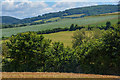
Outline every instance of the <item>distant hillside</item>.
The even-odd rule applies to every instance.
[[[0,16],[0,23],[2,19],[2,23],[5,24],[11,24],[20,22],[20,19],[14,18],[15,17],[5,16]]]
[[[80,16],[79,17],[83,17],[87,16],[96,15],[108,13],[118,12],[119,10],[118,9],[118,5],[96,5],[98,6],[94,6],[82,7],[70,9],[64,10],[66,11],[61,11],[57,12],[44,14],[41,16],[41,15],[34,17],[30,18],[26,18],[21,20],[15,18],[7,17],[3,17],[3,23],[16,23],[16,24],[31,23],[41,21],[43,21],[40,23],[44,23],[44,21],[49,21],[46,19],[57,18],[55,17],[63,19],[64,18],[69,18],[67,17],[72,18],[76,18],[76,16],[75,17],[73,16],[69,16],[71,15],[77,15],[77,18],[79,13],[80,14],[82,15]]]
[[[21,33],[22,32],[33,31],[37,31],[50,30],[56,28],[68,28],[72,25],[70,24],[75,24],[76,26],[76,24],[80,26],[84,26],[87,27],[88,25],[92,26],[96,26],[96,25],[100,26],[104,26],[108,20],[109,21],[110,21],[112,25],[117,23],[118,21],[118,16],[120,15],[116,14],[112,15],[114,14],[106,14],[104,15],[94,16],[90,16],[82,18],[70,19],[63,19],[56,22],[48,23],[44,24],[30,25],[22,27],[8,28],[6,28],[2,29],[2,36],[8,37],[12,35],[13,34]]]
[[[107,13],[118,12],[118,5],[97,5],[99,6],[95,6],[83,7],[70,9],[63,11],[61,11],[53,13],[43,14],[41,17],[40,15],[36,17],[28,18],[22,20],[23,22],[27,22],[30,23],[34,21],[39,20],[48,19],[56,17],[64,18],[64,16],[66,16],[78,14],[85,14],[80,17],[95,15],[103,14]]]

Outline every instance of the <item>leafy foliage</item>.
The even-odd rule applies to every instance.
[[[85,29],[77,30],[73,35],[73,48],[74,48],[81,45],[82,44],[90,41],[91,40],[100,38],[102,35],[101,35],[103,31],[100,31],[100,29],[92,29],[90,32],[89,30],[84,28]]]
[[[119,65],[120,61],[119,62],[120,58],[120,31],[119,33],[120,28],[116,28],[115,30],[108,30],[103,34],[102,38],[92,40],[88,42],[84,43],[79,46],[76,47],[76,52],[79,56],[80,65],[81,65],[82,72],[86,73],[101,74],[112,74],[119,75],[120,73]]]
[[[5,64],[3,68],[3,71],[24,71],[22,72],[27,71],[36,71],[37,67],[41,65],[44,65],[44,58],[45,60],[44,52],[49,48],[50,44],[51,41],[49,40],[44,39],[44,37],[42,36],[38,36],[34,33],[28,32],[26,33],[22,33],[15,36],[13,35],[9,40],[7,43],[7,46],[9,50],[9,54],[6,55],[6,58],[3,59],[3,61]]]
[[[6,46],[2,47],[4,48],[3,57],[3,71],[8,71],[13,72],[11,71],[22,72],[29,71],[33,72],[35,71],[46,72],[44,71],[53,72],[78,72],[85,73],[102,74],[106,74],[119,75],[120,73],[120,67],[119,69],[120,63],[120,25],[118,24],[114,25],[113,26],[114,29],[108,28],[110,29],[106,30],[100,31],[102,30],[92,28],[91,30],[85,29],[79,30],[81,31],[76,31],[75,35],[72,37],[76,40],[74,42],[75,46],[74,48],[64,47],[63,43],[57,42],[53,42],[52,44],[51,40],[45,39],[42,35],[40,36],[33,32],[28,32],[15,35],[11,36],[7,42]],[[7,49],[8,49],[8,51],[4,51]]]

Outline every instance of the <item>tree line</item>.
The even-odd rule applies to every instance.
[[[76,24],[71,24],[69,28],[65,27],[66,28],[58,28],[50,29],[36,32],[38,33],[36,34],[47,34],[59,32],[64,31],[71,31],[80,30],[84,28],[89,29],[87,30],[92,30],[93,28],[97,28],[101,30],[106,30],[112,28],[110,29],[114,29],[114,25],[113,27],[110,21],[107,21],[105,26],[95,26],[97,27],[88,25],[88,27],[82,26],[80,26]],[[120,20],[117,24],[119,25],[120,24]]]

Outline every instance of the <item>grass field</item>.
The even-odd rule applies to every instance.
[[[61,19],[60,17],[54,17],[56,18],[51,18],[44,21],[53,21]]]
[[[53,21],[61,19],[60,17],[54,17],[56,18],[51,18],[44,21]],[[33,21],[36,22],[41,22],[43,20],[36,20],[38,21]]]
[[[36,22],[41,22],[43,20],[36,20],[38,21],[33,21]]]
[[[63,31],[65,32],[60,32],[48,34],[44,34],[43,36],[48,39],[50,39],[54,42],[59,42],[57,41],[64,43],[64,46],[67,47],[67,46],[72,47],[72,39],[73,33],[76,31]]]
[[[61,27],[61,28],[66,27],[70,27],[71,24],[74,23],[72,24],[85,25],[94,25],[92,24],[97,25],[105,25],[106,20],[107,21],[111,21],[112,24],[116,24],[118,20],[118,14],[114,15],[109,15],[95,16],[91,16],[82,18],[70,19],[61,20],[57,22],[48,23],[44,24],[36,25],[29,26],[14,28],[10,28],[2,29],[2,36],[8,37],[12,35],[13,34],[15,34],[28,31],[39,31],[43,30],[56,28]]]
[[[120,76],[114,76],[110,75],[112,76],[108,75],[101,75],[91,74],[87,74],[73,73],[63,73],[55,72],[57,73],[53,72],[2,72],[2,78],[34,78],[32,79],[37,78],[112,78],[110,79],[115,78],[113,79],[118,78],[120,78]]]

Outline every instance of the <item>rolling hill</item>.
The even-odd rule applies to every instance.
[[[96,16],[90,16],[82,18],[68,19],[63,19],[56,22],[54,22],[43,24],[29,26],[14,28],[8,28],[2,29],[2,35],[6,37],[8,37],[12,35],[13,34],[15,34],[28,31],[40,31],[49,29],[58,28],[70,27],[71,24],[73,24],[71,23],[85,26],[90,25],[106,25],[104,24],[108,21],[111,21],[112,24],[116,24],[118,21],[118,13],[114,14],[108,14]]]
[[[98,6],[94,6],[82,7],[70,9],[64,10],[66,11],[61,11],[52,13],[42,14],[44,15],[39,15],[35,17],[27,18],[19,20],[21,19],[19,19],[7,16],[4,16],[2,17],[3,23],[8,24],[20,24],[27,23],[38,22],[39,19],[39,21],[43,20],[47,21],[49,19],[58,17],[57,18],[65,19],[63,18],[78,18],[87,16],[91,16],[96,15],[108,13],[118,12],[118,5],[96,5]]]
[[[10,16],[0,16],[0,22],[2,22],[4,24],[11,24],[16,23],[20,21],[21,20]]]
[[[61,11],[57,12],[44,14],[41,16],[40,15],[36,17],[28,18],[22,20],[22,22],[29,23],[39,20],[41,20],[46,19],[44,20],[57,17],[63,18],[67,18],[64,16],[67,16],[79,14],[85,14],[80,17],[95,15],[103,14],[108,13],[118,12],[118,5],[96,5],[98,6],[94,6],[82,7],[70,9],[64,10],[66,11]],[[73,17],[74,19],[74,16]]]

